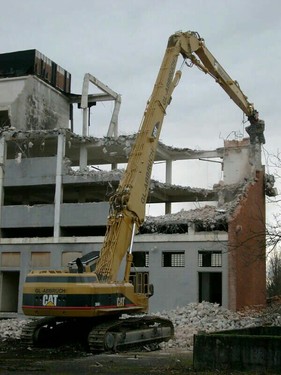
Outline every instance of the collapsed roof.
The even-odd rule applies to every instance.
[[[217,196],[217,202],[214,202],[214,205],[207,205],[193,209],[187,210],[182,209],[182,210],[176,213],[163,215],[155,217],[151,216],[147,217],[141,229],[140,233],[181,233],[188,232],[188,227],[193,226],[196,231],[212,231],[216,230],[227,231],[229,219],[234,211],[246,190],[249,183],[239,184],[224,186],[214,186],[214,192]],[[198,202],[196,205],[200,205]]]
[[[16,150],[23,153],[23,157],[35,157],[56,155],[57,140],[58,134],[64,134],[66,139],[66,146],[64,163],[65,183],[80,185],[87,190],[90,199],[101,200],[108,200],[110,196],[116,189],[124,171],[119,169],[114,169],[109,171],[99,170],[95,165],[126,163],[136,135],[121,136],[114,138],[107,137],[101,138],[79,136],[68,129],[59,129],[31,131],[23,131],[12,128],[3,128],[2,133],[8,142],[7,158],[15,158]],[[212,189],[195,188],[187,186],[180,186],[151,180],[149,198],[149,203],[184,202],[193,202],[197,206],[202,202],[213,202],[214,205],[210,204],[186,211],[182,210],[175,214],[169,214],[156,217],[148,217],[141,229],[141,233],[149,233],[162,232],[167,233],[186,232],[189,225],[194,225],[201,230],[226,230],[229,218],[252,180],[248,178],[243,180],[238,184],[218,184]],[[156,160],[175,160],[198,159],[202,157],[215,158],[223,158],[225,154],[225,148],[221,148],[211,151],[200,151],[187,148],[182,149],[164,145],[160,141],[156,155]],[[79,167],[79,155],[81,145],[86,145],[88,154],[88,165],[84,169]],[[273,197],[276,193],[273,176],[267,175],[265,183],[266,194]]]

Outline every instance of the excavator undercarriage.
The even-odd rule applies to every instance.
[[[74,318],[59,319],[54,317],[35,319],[28,323],[23,329],[21,339],[28,346],[35,346],[42,347],[58,345],[68,343],[75,343],[79,342],[84,345],[92,352],[115,352],[129,347],[130,349],[134,348],[149,347],[150,349],[158,347],[159,343],[170,340],[174,334],[174,328],[172,322],[166,319],[155,316],[144,316],[124,317],[115,317],[110,319]]]

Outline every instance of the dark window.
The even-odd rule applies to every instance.
[[[163,252],[162,255],[162,267],[184,267],[185,265],[185,255],[184,251],[180,251],[176,252]]]
[[[206,302],[222,304],[222,273],[218,272],[200,272],[198,273],[199,277],[199,302],[206,301]]]
[[[8,111],[6,110],[2,110],[4,111],[0,111],[0,127],[7,127],[11,126],[9,115]]]
[[[221,267],[222,265],[222,255],[221,251],[199,251],[198,256],[198,266],[201,267]]]
[[[136,267],[149,267],[149,254],[148,252],[140,251],[136,251],[138,252],[133,252],[133,265]]]

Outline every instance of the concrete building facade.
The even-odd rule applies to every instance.
[[[101,248],[106,227],[110,196],[118,185],[122,173],[119,169],[107,170],[97,170],[96,166],[125,164],[135,136],[112,137],[98,138],[77,135],[71,131],[71,109],[74,102],[82,99],[76,96],[74,100],[70,93],[57,88],[33,74],[9,77],[0,75],[0,220],[0,312],[21,312],[21,300],[23,284],[27,273],[33,269],[63,269],[74,259],[92,252],[98,253]],[[157,218],[148,218],[134,242],[134,263],[131,277],[137,291],[145,290],[151,282],[155,292],[150,303],[150,311],[159,311],[205,300],[218,303],[235,311],[249,305],[266,304],[265,276],[265,200],[264,175],[259,144],[251,145],[248,139],[225,141],[223,148],[209,151],[195,151],[188,149],[174,149],[159,143],[155,161],[164,161],[166,165],[166,183],[151,182],[150,203],[166,203],[166,216]],[[191,160],[200,158],[217,159],[222,162],[224,179],[211,189],[195,189],[170,184],[173,160]],[[196,202],[205,202],[206,206],[201,209],[171,214],[171,203],[176,202]]]

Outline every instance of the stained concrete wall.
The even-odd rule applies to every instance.
[[[55,184],[56,167],[57,159],[54,155],[54,157],[30,158],[23,158],[19,161],[16,159],[6,160],[5,167],[4,186],[25,186],[38,185]]]
[[[3,206],[1,212],[1,227],[4,228],[21,228],[34,227],[38,228],[43,227],[52,227],[54,220],[54,205],[47,205],[25,206],[21,206],[17,205],[15,206]]]
[[[26,77],[20,77],[4,79],[0,79],[0,110],[8,110],[10,119],[11,125],[17,129],[26,130],[53,129],[54,128],[69,128],[69,102],[66,96],[65,96],[46,83],[34,76],[28,76]]]
[[[61,226],[103,226],[106,224],[109,210],[109,204],[106,202],[99,202],[97,203],[70,203],[61,205],[61,215],[60,222]]]
[[[6,206],[2,206],[1,219],[1,228],[21,228],[36,227],[34,228],[50,227],[54,227],[54,205],[48,204],[50,205],[38,205],[30,206],[26,205]],[[81,226],[104,226],[107,220],[109,205],[105,202],[101,202],[99,203],[92,203],[62,204],[61,209],[60,224],[62,227]]]
[[[224,179],[224,184],[234,184],[238,183],[251,176],[252,172],[252,165],[250,164],[249,155],[250,152],[249,147],[249,139],[245,139],[241,141],[233,140],[224,142],[225,150],[223,161]]]

